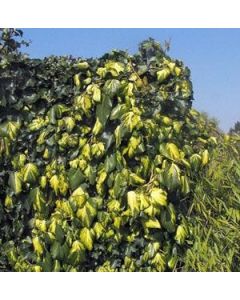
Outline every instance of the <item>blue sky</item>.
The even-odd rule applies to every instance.
[[[25,38],[33,41],[27,51],[31,57],[42,57],[50,55],[69,55],[87,57],[97,57],[112,49],[120,49],[127,50],[131,53],[135,53],[140,42],[149,37],[154,38],[160,42],[171,39],[171,48],[169,54],[172,57],[182,60],[191,70],[195,101],[193,105],[198,110],[208,112],[210,116],[216,117],[220,123],[220,128],[226,131],[237,121],[240,120],[240,29],[23,29]]]

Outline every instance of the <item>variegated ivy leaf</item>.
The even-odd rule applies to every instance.
[[[50,185],[54,191],[56,195],[58,194],[59,186],[59,179],[57,175],[53,175],[50,180]]]
[[[88,116],[89,116],[90,110],[92,106],[92,102],[90,97],[87,95],[80,95],[82,96],[77,96],[74,103],[76,108],[80,110],[81,111],[82,111]]]
[[[137,195],[134,191],[129,191],[127,194],[127,199],[128,205],[130,209],[133,216],[137,216],[135,215],[138,214],[140,210],[140,207]]]
[[[130,173],[129,178],[129,183],[132,185],[141,185],[145,183],[145,180],[136,174],[134,173]]]
[[[93,241],[94,237],[93,234],[90,229],[86,228],[82,228],[84,229],[81,229],[80,234],[80,240],[86,249],[90,251],[93,249]]]
[[[12,166],[13,164],[14,169],[18,169],[23,167],[25,163],[27,158],[26,159],[26,155],[21,153],[21,154],[16,155],[13,159],[12,162]]]
[[[64,118],[63,118],[65,125],[66,128],[68,132],[71,132],[75,126],[75,120],[71,117],[66,117]]]
[[[202,164],[204,167],[207,163],[208,165],[209,159],[209,153],[207,149],[203,151],[202,156]]]
[[[132,111],[129,112],[124,114],[123,115],[121,118],[122,122],[122,126],[125,128],[130,132],[132,132],[135,127],[141,122],[141,120],[140,116]]]
[[[193,154],[190,158],[190,162],[192,169],[196,171],[199,170],[200,167],[202,162],[202,157],[198,154],[197,153]]]
[[[11,198],[8,194],[5,198],[4,204],[6,208],[10,209],[13,208],[13,201],[12,196]]]
[[[103,226],[100,222],[96,222],[93,227],[94,232],[97,240],[98,239],[102,236],[102,235],[104,232],[105,231]]]
[[[95,102],[101,102],[101,92],[100,88],[96,85],[95,85],[92,87],[93,99]]]
[[[22,190],[22,183],[23,179],[21,174],[18,172],[11,172],[9,176],[9,178],[8,183],[11,188],[16,195],[20,193]]]
[[[81,85],[80,76],[80,74],[75,74],[73,78],[74,82],[74,84],[78,87],[82,86]]]
[[[32,121],[28,126],[29,130],[32,131],[36,131],[40,129],[45,126],[48,122],[43,119],[45,118],[38,117]]]
[[[169,203],[169,204],[166,208],[161,210],[160,217],[161,224],[164,229],[165,229],[170,233],[171,233],[175,232],[176,226],[176,213],[174,207],[172,203]]]
[[[178,160],[180,159],[180,155],[178,147],[173,143],[165,143],[167,144],[162,144],[160,145],[160,149],[159,149],[161,154],[170,159],[174,160]]]
[[[35,251],[37,255],[39,255],[43,254],[44,248],[43,250],[43,246],[39,238],[39,236],[38,238],[37,236],[32,239],[32,240],[34,251]]]
[[[78,209],[77,214],[76,214],[80,221],[83,227],[87,227],[90,228],[93,220],[97,213],[97,211],[95,207],[93,206],[88,202],[86,202],[83,208]]]
[[[17,137],[17,133],[18,133],[20,127],[20,123],[11,121],[9,121],[0,125],[0,137],[7,137],[13,140]]]
[[[86,192],[81,188],[83,187],[80,187],[75,190],[74,191],[71,196],[70,199],[71,202],[78,208],[82,208],[85,203],[87,200],[88,196]]]
[[[28,183],[32,183],[36,182],[39,175],[39,171],[37,166],[36,165],[32,163],[27,163],[22,170],[23,180],[23,181]]]
[[[143,221],[143,223],[144,227],[149,228],[158,229],[162,228],[161,227],[159,220],[157,218],[153,217],[154,218],[150,218],[147,220]]]
[[[108,73],[109,71],[113,77],[117,77],[119,74],[120,73],[124,71],[124,65],[121,63],[113,61],[108,61],[105,65],[105,67]]]
[[[39,187],[36,187],[30,191],[29,196],[30,203],[33,203],[33,207],[35,210],[36,211],[41,212],[45,211],[46,207],[46,202],[43,194]]]
[[[172,163],[169,168],[164,171],[164,183],[167,188],[171,191],[175,190],[181,183],[180,178],[180,174],[181,172],[179,168],[176,164]]]
[[[125,104],[119,104],[117,105],[112,109],[110,117],[110,120],[120,119],[122,115],[128,112],[129,111],[129,107]]]
[[[158,205],[162,206],[166,206],[167,204],[167,193],[161,189],[159,188],[153,188],[151,191],[150,195],[152,203],[155,205],[160,206]]]
[[[190,187],[188,177],[186,175],[182,175],[184,176],[181,176],[181,190],[184,195],[188,194],[190,191]]]
[[[167,67],[163,69],[158,71],[157,74],[157,78],[160,83],[162,83],[164,81],[170,76],[171,72],[169,69],[169,67],[168,69]]]
[[[175,236],[175,240],[176,240],[178,244],[182,245],[184,242],[187,236],[187,231],[185,227],[186,226],[180,225],[177,228],[176,234]]]
[[[159,253],[158,252],[152,260],[152,263],[154,267],[155,267],[157,271],[161,272],[165,270],[166,260],[166,258],[164,254]]]

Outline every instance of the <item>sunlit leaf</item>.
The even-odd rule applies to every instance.
[[[93,235],[90,230],[91,229],[85,228],[83,228],[80,232],[80,240],[83,244],[86,249],[90,251],[93,249]]]

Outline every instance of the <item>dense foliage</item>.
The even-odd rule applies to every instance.
[[[1,35],[0,54],[0,164],[0,266],[1,270],[26,271],[157,271],[185,269],[197,270],[198,266],[190,258],[197,244],[192,236],[202,236],[197,231],[200,225],[189,219],[188,209],[196,216],[198,212],[196,193],[201,187],[204,194],[209,187],[202,182],[209,163],[209,153],[215,153],[217,131],[203,116],[191,108],[193,96],[189,69],[180,61],[171,59],[155,41],[150,39],[141,43],[138,54],[130,55],[126,52],[114,50],[98,59],[86,59],[67,57],[49,57],[41,60],[29,58],[18,50],[21,45],[21,31],[3,30]]]
[[[240,162],[240,136],[230,137],[226,136],[224,141],[219,141],[218,146],[211,152],[211,161],[206,169],[200,173],[194,192],[192,203],[186,215],[188,219],[189,232],[188,243],[193,245],[186,252],[182,258],[184,271],[240,271]]]

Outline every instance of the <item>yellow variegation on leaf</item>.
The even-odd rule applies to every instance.
[[[84,229],[81,229],[80,234],[80,240],[86,249],[90,251],[93,249],[93,238],[94,238],[92,233],[90,229],[86,228],[82,228]]]
[[[154,205],[166,206],[167,204],[167,193],[161,189],[159,188],[153,188],[150,194],[151,200]]]
[[[127,194],[127,199],[128,205],[130,209],[133,216],[134,216],[138,213],[139,213],[140,206],[139,208],[139,203],[137,195],[134,191],[129,191]]]
[[[164,81],[170,76],[171,72],[169,69],[169,67],[168,69],[167,67],[163,69],[158,71],[157,74],[157,80],[161,83]]]
[[[37,236],[33,238],[32,241],[34,249],[34,251],[37,252],[35,253],[39,255],[43,254],[44,248],[43,250],[43,246],[39,238],[39,236],[38,238]]]
[[[202,156],[202,164],[204,167],[207,163],[208,165],[209,159],[209,153],[207,149],[203,151]]]
[[[37,179],[39,175],[39,171],[36,165],[32,163],[29,163],[25,165],[22,171],[23,179],[23,181],[28,183],[32,183],[36,182]]]
[[[56,195],[58,194],[59,186],[59,180],[57,175],[53,175],[50,180],[50,185],[54,191]]]
[[[78,87],[80,87],[81,83],[80,79],[80,75],[79,74],[75,74],[73,78],[74,80],[74,84]]]
[[[11,188],[16,195],[20,193],[22,190],[22,183],[23,179],[21,174],[18,172],[11,172],[10,174],[8,183]]]
[[[154,217],[152,218],[151,218],[147,220],[143,221],[144,227],[149,228],[151,228],[160,229],[161,227],[159,220],[155,217]]]
[[[177,228],[176,234],[175,236],[175,240],[176,240],[178,244],[182,245],[184,242],[187,236],[187,231],[185,227],[186,226],[180,225]]]

